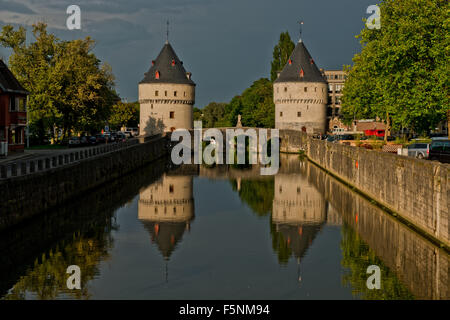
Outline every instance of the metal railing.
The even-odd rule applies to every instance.
[[[140,143],[139,139],[135,138],[124,142],[104,144],[99,146],[86,147],[86,148],[64,152],[60,152],[53,154],[37,157],[30,159],[19,160],[0,165],[0,180],[15,177],[23,176],[45,171],[64,166],[102,155],[129,148]]]

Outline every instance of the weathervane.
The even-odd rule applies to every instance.
[[[304,23],[304,21],[302,20],[298,22],[300,26],[299,33],[300,33],[300,37],[299,41],[302,41],[302,27]]]

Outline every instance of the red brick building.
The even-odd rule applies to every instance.
[[[27,115],[26,104],[28,92],[24,89],[8,68],[4,62],[0,58],[0,142],[8,142],[8,152],[19,151],[23,151],[25,144],[25,130],[27,123]]]

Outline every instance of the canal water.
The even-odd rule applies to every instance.
[[[449,255],[376,206],[297,155],[282,155],[280,172],[275,176],[260,176],[258,166],[243,168],[225,165],[213,167],[190,165],[175,167],[167,160],[162,160],[89,193],[54,211],[45,213],[26,224],[0,236],[0,298],[5,299],[449,299]],[[67,268],[75,264],[81,269],[81,290],[67,290]],[[367,268],[373,264],[380,269],[380,289],[369,289]]]

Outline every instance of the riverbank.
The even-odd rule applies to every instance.
[[[450,247],[449,222],[449,213],[450,165],[437,162],[406,157],[349,146],[327,142],[323,140],[314,139],[301,132],[290,130],[280,130],[281,142],[279,151],[289,153],[303,151],[309,160],[334,176],[361,194],[377,203],[389,212],[422,234],[448,251]]]
[[[78,196],[102,185],[118,178],[166,155],[170,152],[170,142],[168,137],[156,137],[147,141],[129,146],[129,147],[87,158],[79,159],[66,165],[27,175],[8,178],[0,181],[0,193],[2,197],[0,204],[0,231],[15,225],[40,213],[53,208],[69,200],[76,200]]]

